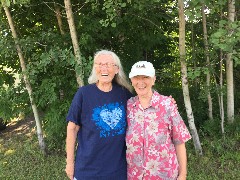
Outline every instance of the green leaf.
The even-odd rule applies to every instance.
[[[236,29],[239,28],[237,23],[232,23],[231,27],[232,25],[232,28]]]
[[[116,27],[116,23],[112,23],[111,26],[115,28]]]
[[[122,7],[126,7],[126,3],[122,3],[121,6]]]
[[[220,20],[219,23],[219,25],[221,28],[225,26],[227,22],[226,20]]]

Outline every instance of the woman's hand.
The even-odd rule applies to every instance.
[[[169,97],[171,98],[171,101],[175,106],[177,110],[178,108],[177,104],[174,98],[170,95]]]
[[[67,175],[70,180],[73,180],[74,176],[73,178],[74,174],[74,163],[68,163],[67,162],[65,171]]]
[[[179,175],[177,179],[178,180],[186,180],[186,175]]]
[[[76,149],[75,146],[77,134],[79,130],[80,126],[79,126],[74,123],[70,121],[68,124],[67,129],[66,147],[66,167],[65,171],[70,180],[73,180],[74,172],[74,165],[75,157],[74,159],[75,149]]]

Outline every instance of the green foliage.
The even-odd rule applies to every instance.
[[[235,179],[239,179],[240,177],[238,171],[238,167],[240,164],[240,157],[238,152],[239,150],[239,144],[236,143],[236,142],[240,139],[236,137],[234,140],[232,139],[229,140],[224,142],[220,140],[215,143],[217,144],[214,145],[210,143],[212,142],[208,142],[208,139],[202,140],[207,144],[203,144],[204,150],[204,155],[201,157],[196,157],[194,154],[193,149],[188,148],[188,175],[187,179],[192,180],[198,179],[199,180],[204,180]],[[227,143],[228,145],[229,141],[235,142],[235,145],[236,146],[231,146],[233,150],[226,149]],[[220,152],[216,155],[215,153],[211,153],[211,151]]]
[[[29,59],[27,65],[27,74],[30,80],[31,84],[33,88],[33,96],[36,103],[39,109],[44,112],[43,122],[43,126],[46,137],[47,144],[49,149],[61,148],[63,145],[62,143],[65,138],[66,124],[65,118],[73,96],[77,89],[77,86],[75,74],[80,68],[76,62],[71,48],[66,48],[64,44],[59,43],[59,36],[54,33],[53,31],[49,30],[48,32],[44,32],[40,35],[39,39],[41,43],[39,44],[48,44],[44,47],[38,45],[34,46],[30,46],[35,39],[31,38],[21,39],[21,40],[25,45],[23,47],[27,53],[34,52]],[[92,57],[90,56],[86,58],[82,56],[82,66],[84,70],[84,80],[86,81],[91,69],[92,65]],[[52,43],[53,40],[56,43]]]
[[[238,172],[238,168],[240,164],[240,156],[239,152],[240,146],[239,141],[240,143],[239,125],[240,119],[239,116],[236,120],[236,124],[229,124],[225,123],[225,129],[226,131],[224,137],[221,133],[220,120],[215,118],[213,121],[209,121],[205,122],[200,131],[200,139],[203,150],[203,156],[195,156],[194,148],[192,143],[187,143],[188,157],[188,179],[198,179],[202,180],[207,179],[212,179],[216,180],[221,179],[239,179],[240,177]]]
[[[211,42],[215,48],[219,48],[226,52],[232,52],[232,49],[239,43],[240,35],[240,21],[230,22],[226,20],[220,20],[219,23],[219,29],[217,29],[215,33],[212,34],[210,38]]]
[[[27,92],[22,90],[22,87],[17,87],[11,86],[7,88],[3,87],[0,88],[0,102],[1,106],[0,111],[0,117],[9,122],[12,119],[19,116],[19,115],[23,113],[27,113],[29,110],[29,102],[25,101],[26,98],[28,98]]]
[[[225,119],[224,126],[224,130],[226,135],[223,135],[222,132],[221,125],[221,121],[218,119],[210,120],[206,121],[201,125],[200,130],[202,136],[205,137],[220,137],[225,136],[227,138],[228,135],[232,135],[231,136],[238,133],[240,129],[240,117],[236,115],[235,120],[233,123],[228,123]]]
[[[1,4],[0,5],[8,7],[12,4],[10,3],[17,4],[27,4],[31,1],[29,0],[1,0]]]
[[[107,0],[106,2],[105,0],[102,6],[102,11],[103,9],[106,13],[106,18],[100,20],[99,22],[102,26],[107,27],[110,25],[114,28],[118,25],[117,24],[116,22],[119,20],[119,16],[122,10],[122,8],[125,8],[127,4],[121,0],[114,1],[110,0]]]
[[[49,3],[38,0],[31,0],[27,6],[12,3],[23,3],[27,0],[9,0],[10,10],[13,18],[27,67],[27,75],[32,86],[34,100],[40,110],[44,112],[43,124],[47,140],[50,148],[60,147],[64,134],[57,133],[65,129],[65,118],[69,104],[77,88],[75,73],[82,67],[84,71],[84,79],[85,85],[91,70],[93,53],[101,49],[110,49],[118,54],[124,66],[124,70],[128,73],[133,63],[140,60],[151,61],[156,69],[157,74],[156,89],[166,95],[172,95],[177,101],[181,115],[187,120],[181,85],[181,77],[178,47],[178,10],[176,1],[156,0],[145,0],[133,1],[129,0],[103,1],[89,0],[82,2],[72,0],[73,13],[76,25],[83,66],[79,67],[76,63],[72,47],[72,43],[66,18],[63,1],[54,1],[61,7],[64,36],[59,31],[54,9],[54,3]],[[227,3],[223,0],[214,1],[210,0],[186,1],[186,14],[188,18],[186,26],[186,47],[188,67],[188,76],[191,101],[197,128],[202,127],[207,120],[207,105],[206,93],[209,89],[213,95],[214,113],[218,118],[219,110],[216,93],[225,92],[225,85],[223,90],[216,89],[213,80],[210,87],[205,87],[205,76],[207,72],[218,73],[219,55],[219,49],[223,49],[223,53],[231,52],[235,63],[235,69],[239,64],[239,22],[229,23],[224,15],[222,19],[219,14],[227,15]],[[7,84],[10,88],[8,94],[5,90],[1,90],[1,103],[6,104],[0,111],[7,118],[17,115],[21,110],[25,112],[26,105],[30,110],[29,99],[23,84],[17,88],[11,87],[14,83],[13,74],[3,72],[2,67],[12,68],[14,73],[20,73],[20,65],[14,43],[4,11],[0,11],[0,28],[0,84]],[[205,62],[201,10],[203,1],[205,3],[207,20],[208,36],[211,40],[209,44],[209,52],[212,68],[208,69]],[[239,78],[235,77],[236,86]],[[240,96],[236,93],[235,100]],[[64,95],[61,100],[61,91]],[[228,33],[233,30],[231,35]]]
[[[43,127],[46,134],[46,141],[48,145],[48,149],[52,151],[54,151],[57,149],[64,149],[65,145],[63,142],[65,141],[66,137],[66,124],[67,126],[66,120],[65,122],[67,112],[70,106],[70,102],[66,101],[65,102],[61,101],[55,103],[51,103],[44,117],[44,123]]]
[[[208,72],[208,69],[206,68],[198,67],[194,69],[195,68],[189,67],[188,68],[188,74],[187,74],[189,79],[193,80],[194,79],[200,76],[202,72]]]
[[[73,94],[77,87],[75,75],[74,71],[75,63],[74,57],[71,52],[71,51],[67,49],[63,50],[58,47],[54,47],[47,52],[42,53],[39,60],[35,60],[28,64],[28,74],[30,78],[32,85],[34,85],[34,98],[39,108],[41,108],[44,113],[43,124],[44,131],[46,135],[47,144],[49,149],[59,148],[63,145],[62,142],[65,138],[65,134],[66,128],[65,117],[70,104],[68,99],[71,99]],[[32,56],[35,57],[36,55]]]

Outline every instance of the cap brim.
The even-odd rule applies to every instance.
[[[148,73],[144,71],[139,71],[137,72],[130,72],[129,77],[130,78],[141,75],[146,76],[153,77],[155,76],[151,73]]]

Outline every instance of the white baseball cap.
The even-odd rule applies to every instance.
[[[154,77],[155,75],[155,70],[152,63],[145,61],[140,61],[136,63],[132,66],[131,71],[129,74],[129,78],[131,78],[135,76],[142,75],[148,76],[150,77]]]

